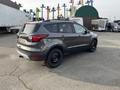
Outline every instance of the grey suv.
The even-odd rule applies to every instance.
[[[23,57],[30,60],[45,60],[45,63],[48,67],[53,68],[57,67],[57,66],[61,65],[61,64],[63,60],[64,54],[67,53],[72,52],[72,50],[85,47],[87,49],[92,52],[93,52],[96,50],[97,44],[97,35],[92,32],[88,31],[86,28],[75,22],[67,20],[51,20],[47,21],[39,22],[34,22],[26,23],[21,31],[22,32],[19,32],[17,40],[17,52],[19,53],[20,57]]]

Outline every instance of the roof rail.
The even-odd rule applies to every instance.
[[[45,22],[56,21],[62,20],[65,21],[69,21],[69,18],[60,18],[56,19],[52,19],[42,21]]]
[[[58,20],[69,20],[69,18],[64,18],[58,17]]]

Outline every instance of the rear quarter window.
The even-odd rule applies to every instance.
[[[23,31],[21,32],[28,34],[34,33],[38,31],[41,25],[42,24],[35,24],[31,23],[29,24],[25,24],[23,28]]]

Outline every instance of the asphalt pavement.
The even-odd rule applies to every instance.
[[[54,69],[50,69],[42,65],[44,63],[41,61],[36,61],[38,62],[33,61],[29,61],[24,59],[20,59],[16,51],[16,35],[12,34],[0,34],[0,90],[120,90],[120,33],[102,32],[95,32],[98,34],[99,38],[98,48],[96,52],[92,53],[86,52],[82,52],[71,55],[65,56],[65,58],[63,64],[59,67]]]

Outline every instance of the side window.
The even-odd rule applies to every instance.
[[[85,28],[84,29],[81,25],[77,24],[74,24],[75,32],[78,33],[82,33],[82,34],[86,31]]]
[[[73,33],[73,29],[72,24],[68,23],[59,23],[59,32],[62,33]]]
[[[54,33],[58,33],[58,25],[56,24],[47,24],[43,26],[50,32]]]

